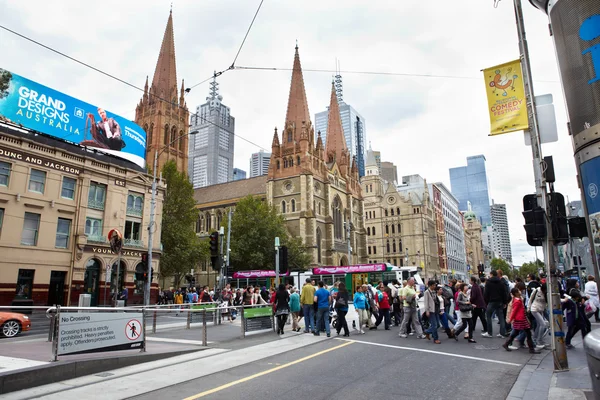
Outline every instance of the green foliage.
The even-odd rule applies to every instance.
[[[174,280],[174,285],[178,287],[183,276],[196,266],[200,261],[205,260],[209,257],[209,245],[208,240],[198,238],[194,230],[194,226],[197,216],[195,205],[193,186],[189,181],[186,174],[178,171],[175,162],[169,161],[163,166],[163,176],[166,180],[167,186],[163,208],[161,238],[163,249],[160,265],[161,276],[172,276]]]
[[[8,96],[8,89],[12,78],[12,74],[8,71],[6,70],[0,69],[0,99],[4,98],[4,97]]]
[[[275,254],[274,245],[275,237],[279,237],[281,245],[286,245],[288,249],[288,261],[291,269],[303,269],[310,264],[311,259],[302,246],[301,238],[291,238],[287,231],[284,217],[278,213],[274,207],[270,206],[267,202],[252,196],[248,196],[237,203],[231,222],[230,264],[234,271],[255,269],[270,270],[275,270]],[[222,224],[227,230],[227,215],[223,220]]]
[[[527,275],[531,273],[537,276],[539,275],[539,270],[542,269],[542,271],[545,267],[543,262],[542,261],[538,259],[534,264],[534,262],[530,262],[524,263],[521,267],[518,272],[518,276],[519,276],[523,279],[525,279]]]
[[[493,258],[491,261],[491,269],[494,270],[502,270],[504,276],[507,276],[511,281],[513,278],[513,271],[511,267],[505,260],[497,258]]]

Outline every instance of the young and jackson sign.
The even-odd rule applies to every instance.
[[[68,173],[75,175],[80,175],[83,171],[83,169],[53,160],[48,159],[35,155],[29,154],[19,151],[10,149],[0,146],[0,157],[4,157],[17,160],[26,162],[32,164],[49,168]]]

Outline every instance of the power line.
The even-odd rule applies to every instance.
[[[238,51],[230,67],[231,68],[235,68],[235,63],[243,47],[252,27],[257,16],[260,10],[264,0],[261,0],[261,1],[251,22]]]

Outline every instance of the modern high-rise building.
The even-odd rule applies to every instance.
[[[512,263],[512,255],[510,238],[507,218],[506,205],[504,204],[494,204],[493,200],[490,209],[493,235],[492,233],[492,248],[496,256],[508,262]]]
[[[235,119],[230,115],[230,108],[221,103],[223,98],[218,92],[218,84],[214,78],[211,84],[210,96],[206,98],[207,102],[197,107],[196,112],[191,119],[191,132],[198,131],[195,135],[190,135],[189,143],[188,174],[194,188],[198,188],[233,181],[233,172]]]
[[[392,162],[388,162],[384,161],[385,162],[381,162],[381,166],[380,173],[381,177],[386,181],[393,184],[397,184],[398,182],[397,168]]]
[[[366,146],[366,124],[364,118],[350,105],[343,101],[341,76],[338,74],[335,78],[335,83],[336,95],[339,106],[340,113],[345,140],[352,157],[356,157],[360,177],[365,176],[365,165],[367,149]],[[326,142],[329,113],[329,109],[315,115],[315,141],[320,131],[323,142]]]
[[[247,175],[246,171],[242,170],[238,168],[234,168],[233,171],[233,181],[246,179]]]
[[[262,150],[261,149],[258,153],[254,153],[251,155],[249,173],[251,178],[267,174],[268,172],[271,155],[271,153],[267,153]]]
[[[488,182],[485,164],[486,160],[484,155],[478,155],[467,157],[467,165],[449,169],[452,194],[459,200],[459,209],[462,211],[468,211],[468,201],[472,206],[472,210],[477,216],[483,226],[491,223],[490,206],[490,202],[488,190]]]

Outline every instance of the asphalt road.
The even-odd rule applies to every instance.
[[[136,399],[193,398],[221,399],[225,398],[229,400],[254,398],[267,399],[297,397],[316,399],[355,399],[381,395],[398,399],[459,399],[484,397],[489,400],[506,398],[522,367],[531,358],[527,350],[507,352],[501,348],[502,340],[497,338],[485,339],[476,334],[478,344],[470,344],[461,338],[459,342],[446,339],[439,345],[412,337],[404,339],[397,337],[397,328],[390,331],[370,331],[365,335],[351,334],[349,340],[334,338],[275,356],[255,361],[213,374],[138,396]]]

